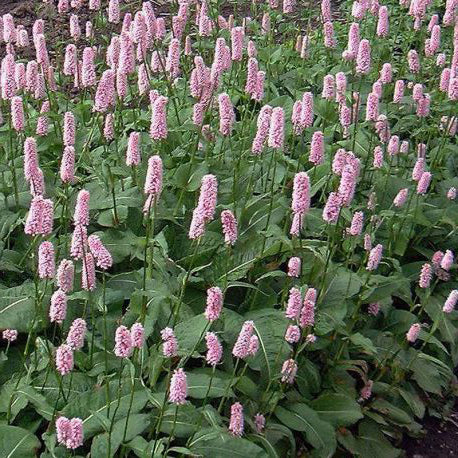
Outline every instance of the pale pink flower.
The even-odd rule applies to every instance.
[[[244,31],[243,27],[233,27],[231,30],[231,57],[233,61],[241,61],[243,56],[243,47]]]
[[[70,346],[66,345],[67,344],[63,344],[57,348],[56,353],[55,362],[56,360],[56,368],[59,373],[63,376],[69,373],[73,370],[74,364],[73,351]]]
[[[65,146],[74,146],[75,142],[76,126],[74,115],[70,112],[66,112],[64,116],[63,138],[63,142]]]
[[[129,330],[126,326],[122,325],[116,329],[115,338],[115,345],[114,352],[117,357],[124,358],[129,358],[131,355],[133,350],[131,334]]]
[[[389,29],[389,25],[388,10],[387,6],[381,6],[378,12],[378,21],[376,30],[377,34],[377,36],[382,37],[387,37],[388,35]]]
[[[383,245],[382,244],[378,244],[370,251],[369,256],[367,263],[366,270],[371,271],[376,270],[382,258],[383,249]]]
[[[323,24],[324,40],[324,46],[327,48],[335,48],[337,44],[336,39],[334,33],[334,29],[332,21],[328,21]]]
[[[207,349],[206,360],[209,365],[216,366],[221,360],[223,351],[222,346],[216,334],[211,332],[207,332],[205,337]]]
[[[342,206],[342,201],[339,193],[335,192],[331,192],[324,207],[322,216],[324,221],[331,224],[336,223]]]
[[[260,434],[264,431],[266,419],[265,418],[263,414],[257,413],[254,417],[254,422],[256,431]]]
[[[22,97],[16,96],[11,99],[11,115],[12,125],[14,129],[18,132],[23,131],[25,126],[24,111]]]
[[[105,270],[111,267],[113,263],[112,257],[110,253],[104,245],[98,236],[94,234],[88,237],[88,243],[90,251],[95,259],[97,266],[104,270]]]
[[[163,344],[163,355],[168,358],[171,358],[177,356],[178,347],[178,343],[173,330],[169,327],[165,327],[161,332],[161,336]]]
[[[370,315],[377,316],[380,310],[380,305],[377,303],[370,303],[368,307],[368,312]]]
[[[432,176],[430,172],[424,172],[421,176],[420,180],[418,181],[417,190],[417,194],[422,195],[426,194],[427,191],[431,181]]]
[[[217,179],[214,175],[208,174],[203,177],[201,181],[201,185],[199,199],[197,208],[198,208],[205,222],[211,221],[214,217],[216,207],[217,199],[217,192],[218,184]]]
[[[286,318],[295,320],[299,318],[300,313],[302,304],[302,300],[301,293],[299,289],[292,287],[294,288],[290,288],[288,301],[285,313]]]
[[[159,140],[167,138],[168,133],[167,126],[166,109],[168,98],[164,96],[158,96],[154,103],[152,111],[151,125],[150,130],[150,135],[153,140]]]
[[[275,149],[282,149],[284,142],[284,112],[282,107],[275,107],[272,112],[270,123],[269,133],[268,140],[268,146]]]
[[[425,170],[425,160],[423,157],[419,157],[416,161],[412,173],[412,179],[418,182],[423,174]]]
[[[405,84],[403,80],[397,80],[395,84],[395,86],[393,98],[393,102],[396,103],[400,103],[403,97],[404,93]]]
[[[56,278],[57,282],[57,286],[64,292],[67,293],[71,292],[73,288],[74,266],[73,262],[71,260],[63,259],[59,265],[57,272]]]
[[[219,131],[223,136],[227,136],[231,134],[235,120],[235,115],[233,106],[229,97],[227,93],[221,93],[218,97],[220,124]]]
[[[120,11],[119,0],[109,0],[108,13],[108,22],[115,23],[115,24],[119,23],[120,19]]]
[[[95,265],[94,258],[92,254],[86,252],[85,256],[83,257],[82,268],[81,286],[83,290],[91,291],[95,289],[96,285],[96,280]]]
[[[285,340],[289,343],[294,344],[292,343],[297,343],[300,339],[301,333],[300,328],[296,325],[289,325],[286,331],[285,336]]]
[[[421,329],[421,325],[417,323],[416,323],[411,326],[406,334],[406,338],[408,342],[413,343],[416,341],[419,336]]]
[[[420,288],[429,288],[432,277],[432,268],[431,264],[427,263],[426,263],[422,266],[419,280],[419,284]]]
[[[83,189],[78,193],[75,208],[74,214],[73,218],[75,225],[82,225],[87,226],[90,220],[89,211],[89,205],[90,195],[89,191]]]
[[[54,278],[55,274],[55,255],[54,248],[53,244],[49,241],[45,241],[40,244],[38,252],[38,274],[41,279],[50,279]]]
[[[131,132],[128,140],[128,144],[126,156],[126,166],[135,166],[139,165],[141,159],[140,152],[140,132]]]
[[[368,380],[367,382],[361,390],[360,395],[362,400],[368,400],[372,395],[373,380]]]
[[[443,312],[449,314],[447,313],[451,313],[454,310],[456,305],[458,301],[458,290],[452,290],[444,304],[443,308]]]
[[[84,345],[84,341],[87,329],[87,325],[84,319],[78,318],[73,321],[68,333],[66,341],[67,345],[74,351],[82,349]]]
[[[451,187],[447,192],[447,198],[450,200],[455,200],[457,195],[457,191],[455,187]]]
[[[225,210],[221,212],[221,220],[223,232],[226,244],[230,245],[234,245],[237,239],[238,234],[237,225],[237,221],[233,213],[229,210]]]
[[[71,256],[77,259],[82,259],[84,254],[87,250],[87,230],[86,226],[82,225],[76,225],[72,235],[71,245],[70,250]]]
[[[180,368],[175,370],[172,376],[170,384],[169,401],[177,405],[182,405],[186,403],[187,389],[187,379],[184,369]]]
[[[403,206],[405,203],[407,198],[408,192],[408,188],[404,188],[400,190],[394,199],[393,202],[394,205],[399,208]]]
[[[210,323],[218,319],[221,313],[223,305],[223,295],[221,289],[218,287],[212,287],[207,290],[207,298],[206,305],[205,316]]]
[[[440,262],[440,267],[446,271],[449,271],[452,266],[454,262],[454,253],[450,250],[446,250],[446,251]]]
[[[101,77],[96,90],[95,99],[94,97],[95,102],[92,110],[103,113],[107,111],[110,106],[114,106],[115,102],[115,74],[113,70],[109,69],[104,71]]]
[[[361,74],[365,74],[369,73],[371,64],[371,50],[370,43],[366,38],[360,41],[358,48],[358,51],[356,59],[356,73]]]
[[[363,228],[364,217],[364,213],[362,211],[358,211],[356,212],[355,212],[352,219],[351,226],[349,230],[349,234],[353,236],[360,236]]]
[[[229,426],[229,430],[232,435],[236,437],[242,437],[244,430],[244,426],[243,407],[241,403],[237,402],[231,405],[231,413]]]
[[[300,276],[301,268],[301,259],[298,257],[291,257],[288,262],[288,276],[297,278]]]
[[[373,154],[374,158],[373,159],[373,164],[374,168],[381,168],[383,165],[383,151],[381,147],[380,146],[376,146],[374,149]]]
[[[144,192],[152,196],[157,200],[160,196],[162,189],[163,170],[161,158],[157,155],[156,155],[149,158],[148,162],[148,166],[144,189]]]
[[[2,332],[2,338],[10,343],[16,340],[18,335],[18,331],[14,329],[7,329]]]
[[[67,309],[67,296],[64,291],[60,290],[55,291],[51,297],[51,300],[49,312],[50,322],[56,322],[60,325],[65,320]]]
[[[131,328],[130,333],[131,333],[132,347],[141,349],[143,347],[144,343],[144,337],[145,339],[143,325],[140,323],[134,323]]]
[[[245,321],[240,332],[236,342],[235,343],[232,352],[233,355],[238,358],[245,358],[249,356],[250,346],[250,340],[252,336],[254,327],[253,321]]]
[[[418,73],[420,70],[420,63],[418,54],[416,50],[412,49],[408,52],[408,63],[411,73]]]
[[[282,374],[281,381],[284,383],[293,384],[297,373],[297,364],[295,360],[293,359],[289,359],[284,362],[281,371],[281,376]]]
[[[294,214],[298,214],[302,216],[306,214],[310,207],[310,180],[308,174],[305,172],[298,172],[294,178],[292,201],[291,207]],[[315,147],[317,150],[320,146],[319,144]]]
[[[74,182],[75,178],[75,150],[73,146],[66,146],[63,153],[62,158],[60,170],[60,178],[63,183],[70,183]]]
[[[325,151],[324,142],[324,137],[323,132],[319,131],[315,131],[312,136],[311,143],[311,147],[310,151],[309,160],[311,162],[315,165],[319,165],[323,163],[324,159],[324,149]]]

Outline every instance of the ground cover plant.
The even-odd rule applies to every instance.
[[[148,1],[52,0],[32,3],[38,18],[30,30],[10,14],[1,16],[0,231],[0,328],[3,337],[0,358],[0,457],[132,456],[275,457],[314,456],[397,457],[402,435],[420,435],[424,415],[440,415],[452,405],[456,388],[458,283],[456,278],[458,157],[456,138],[458,97],[458,2],[452,1],[400,0],[310,4],[291,0],[263,2],[184,1],[160,7]]]

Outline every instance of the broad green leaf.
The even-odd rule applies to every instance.
[[[25,429],[14,426],[0,425],[0,456],[4,458],[30,458],[35,457],[37,452],[40,447],[40,442],[36,436]]]
[[[275,414],[282,423],[294,430],[304,432],[307,440],[313,447],[327,454],[335,452],[336,444],[335,431],[331,424],[325,421],[321,420],[317,413],[305,404],[297,403],[290,405],[286,408],[279,406],[275,409]]]
[[[311,406],[321,419],[330,423],[336,426],[349,426],[355,423],[363,417],[359,404],[353,399],[343,394],[335,393],[328,393],[323,395],[311,402]]]

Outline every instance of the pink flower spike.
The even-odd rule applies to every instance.
[[[230,419],[229,430],[232,435],[236,437],[242,437],[244,430],[244,426],[243,407],[241,403],[237,402],[231,405],[231,414]]]
[[[96,235],[92,235],[88,237],[88,243],[90,251],[95,259],[97,266],[104,270],[106,270],[111,267],[113,263],[112,256],[103,244],[99,237]]]
[[[406,338],[409,343],[413,343],[417,340],[421,330],[421,325],[417,323],[414,323],[409,329],[406,335]]]
[[[209,365],[215,366],[219,363],[222,357],[223,350],[221,345],[216,334],[211,332],[207,332],[205,337],[207,348],[206,360]]]
[[[73,351],[70,346],[66,345],[67,344],[63,344],[57,348],[56,355],[56,367],[58,371],[62,376],[68,374],[73,370],[74,364]]]
[[[207,303],[206,301],[207,306],[205,311],[205,315],[208,321],[212,322],[218,319],[220,315],[223,305],[223,295],[221,289],[218,287],[212,287],[207,290]]]
[[[163,355],[168,358],[171,358],[177,356],[178,347],[178,343],[173,330],[167,327],[161,331],[161,336],[163,343]]]
[[[127,150],[126,157],[126,166],[135,166],[139,165],[141,159],[140,152],[140,132],[132,132],[129,137]]]
[[[257,413],[254,417],[254,422],[256,431],[260,434],[264,431],[265,427],[266,420],[263,414]]]
[[[449,271],[452,266],[454,262],[454,253],[450,250],[446,250],[446,251],[440,263],[440,267],[446,271]]]
[[[299,316],[302,304],[302,299],[300,290],[296,288],[291,288],[289,292],[289,296],[287,305],[285,313],[286,318],[295,320],[299,318]]]
[[[443,308],[443,312],[448,314],[452,312],[455,308],[458,301],[458,290],[452,290],[444,304]]]
[[[229,210],[225,210],[221,212],[221,221],[226,245],[234,245],[237,239],[238,234],[237,225],[237,221],[233,213]]]
[[[52,279],[55,275],[55,257],[54,248],[52,243],[48,241],[45,241],[40,244],[38,252],[38,271],[40,279]]]
[[[49,312],[49,317],[51,322],[56,322],[60,325],[65,320],[67,309],[67,296],[64,291],[60,290],[55,291],[51,297],[51,302]]]
[[[74,215],[74,221],[75,225],[80,225],[87,226],[89,223],[89,203],[90,195],[89,191],[83,189],[78,193],[77,198]]]
[[[83,262],[81,278],[81,286],[83,290],[91,291],[95,289],[96,285],[96,277],[94,257],[91,253],[86,252],[85,256],[83,258]]]
[[[236,358],[245,358],[249,356],[250,346],[250,340],[252,336],[254,328],[254,324],[253,321],[246,321],[243,325],[236,342],[233,348],[232,353]]]
[[[378,244],[370,251],[368,260],[366,270],[371,271],[376,270],[381,260],[383,251],[383,245],[379,244]]]
[[[131,328],[130,333],[131,333],[132,345],[134,348],[138,348],[140,349],[143,347],[145,338],[143,325],[140,323],[134,323]]]
[[[277,107],[273,109],[271,118],[270,125],[268,140],[268,146],[275,149],[282,149],[284,142],[284,112],[282,107]]]
[[[60,178],[63,183],[73,183],[75,180],[75,150],[73,146],[66,146],[63,153],[60,170]]]
[[[132,345],[131,333],[126,326],[122,325],[117,328],[115,335],[115,345],[114,352],[117,357],[122,358],[129,358],[131,355],[133,350]]]
[[[281,381],[284,383],[293,384],[297,373],[297,364],[295,360],[291,359],[284,361],[281,371],[281,376],[282,374]]]
[[[426,263],[422,266],[419,280],[419,284],[420,288],[429,288],[432,277],[432,268],[431,264],[427,263]]]
[[[187,379],[184,369],[180,368],[175,370],[172,376],[170,384],[169,401],[177,405],[182,405],[186,403],[187,389]]]
[[[18,331],[14,329],[7,329],[2,332],[2,338],[10,343],[16,340],[18,335]]]
[[[85,336],[87,330],[87,326],[85,320],[81,318],[78,318],[73,321],[68,333],[66,341],[67,344],[73,351],[83,349]]]
[[[313,163],[315,166],[323,163],[324,159],[324,149],[325,151],[324,142],[324,137],[323,132],[319,131],[315,131],[312,136],[311,143],[311,148],[310,152],[309,161]]]
[[[297,278],[300,276],[301,270],[301,259],[298,257],[291,257],[288,262],[288,273],[287,275],[291,277]]]
[[[431,181],[432,175],[430,172],[424,172],[421,176],[420,180],[418,181],[417,190],[417,194],[422,195],[426,194],[427,191]]]
[[[291,344],[296,343],[300,340],[301,334],[300,328],[296,325],[289,325],[286,332],[285,336],[285,340],[289,343]]]

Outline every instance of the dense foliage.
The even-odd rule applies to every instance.
[[[454,253],[458,247],[458,148],[456,144],[458,95],[458,4],[452,0],[361,1],[314,5],[274,0],[262,3],[205,1],[172,3],[166,12],[155,11],[151,3],[116,1],[50,0],[34,4],[41,19],[29,31],[9,14],[0,19],[2,43],[0,153],[0,329],[4,331],[0,359],[0,457],[131,456],[278,457],[317,456],[397,457],[402,434],[419,435],[424,415],[441,415],[456,389],[454,370],[458,357],[456,304],[458,297]],[[65,16],[64,42],[46,39]]]

